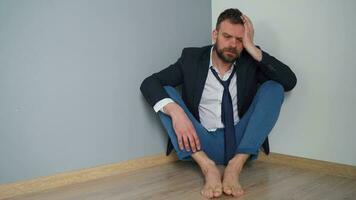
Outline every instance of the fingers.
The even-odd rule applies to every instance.
[[[192,126],[194,125],[192,125],[189,130],[189,139],[191,147],[193,152],[195,152],[199,150],[201,150],[201,146],[200,143],[199,138],[194,127]]]
[[[201,150],[201,146],[199,138],[196,133],[194,134],[193,135],[195,142],[197,150]]]
[[[183,141],[182,137],[183,139],[182,135],[178,137],[177,136],[178,143],[180,150],[183,150],[184,148]]]
[[[180,137],[177,137],[178,143],[180,150],[184,150],[188,151],[192,150],[194,152],[201,150],[201,145],[198,137],[194,129],[189,131],[188,131],[185,133],[180,134],[179,133]]]
[[[250,18],[243,14],[241,17],[241,18],[245,24],[246,23],[252,24],[251,20],[250,19]]]
[[[200,143],[199,139],[196,134],[193,134],[189,136],[190,145],[193,152],[195,152],[199,150],[201,150]]]
[[[243,15],[246,20],[249,24],[252,24],[252,22],[249,17],[248,17],[245,15]]]
[[[192,135],[190,135],[188,136],[191,148],[192,151],[194,152],[198,151],[196,149],[196,147],[195,141]]]
[[[188,139],[188,136],[187,135],[183,135],[183,138],[184,146],[186,150],[186,151],[190,151],[190,147]]]
[[[241,17],[242,21],[243,20],[245,28],[246,26],[251,30],[253,30],[253,25],[251,20],[250,19],[250,18],[243,14]]]
[[[249,33],[250,32],[250,28],[248,20],[246,16],[244,15],[242,15],[241,18],[243,21],[243,25],[245,29],[245,35]]]
[[[187,138],[187,143],[184,139],[185,149],[188,151],[192,150],[193,152],[197,152],[195,151],[200,150],[200,143],[198,137],[191,132],[189,133],[184,137],[182,138]]]
[[[185,114],[184,112],[178,115],[174,115],[172,118],[173,127],[177,137],[177,141],[178,143],[179,149],[183,151],[183,150],[196,152],[196,151],[201,149],[201,147],[200,142],[194,127],[192,123],[189,119]]]
[[[250,18],[243,14],[241,17],[242,21],[243,20],[245,32],[244,31],[243,44],[244,48],[250,47],[254,45],[253,43],[254,33],[254,29],[251,21]]]

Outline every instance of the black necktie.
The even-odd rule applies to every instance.
[[[222,81],[219,77],[216,71],[212,68],[211,69],[212,72],[217,79],[223,86],[224,88],[222,100],[221,114],[221,118],[222,122],[224,125],[224,129],[225,149],[225,153],[224,157],[226,165],[230,159],[235,155],[236,145],[235,131],[234,124],[233,108],[232,99],[229,91],[229,87],[231,80],[235,73],[236,69],[233,65],[234,68],[230,76],[226,81]]]

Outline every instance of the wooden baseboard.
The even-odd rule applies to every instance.
[[[121,174],[127,172],[172,162],[177,161],[177,156],[173,153],[167,157],[163,154],[140,158],[133,160],[125,161],[120,163],[101,166],[70,172],[63,173],[45,177],[41,177],[36,179],[8,184],[0,185],[0,199],[4,199],[26,194],[43,191],[59,187],[76,183],[80,183],[110,176]],[[347,165],[323,161],[316,160],[293,156],[275,153],[271,153],[268,157],[261,152],[258,159],[259,161],[286,165],[294,167],[326,173],[328,174],[351,178],[356,178],[356,166]]]
[[[330,162],[311,159],[293,156],[282,154],[274,153],[270,153],[270,155],[266,156],[265,154],[261,153],[260,152],[258,160],[277,164],[282,164],[294,167],[302,168],[303,169],[316,171],[333,175],[356,179],[356,166],[347,165]]]
[[[84,182],[101,178],[121,174],[127,172],[145,168],[167,163],[176,161],[177,159],[174,153],[167,157],[163,154],[159,154],[161,155],[150,156],[128,161],[120,162],[121,163],[107,165],[86,169],[70,172],[63,173],[50,176],[42,177],[31,180],[0,185],[0,199],[4,199],[35,192],[38,192],[63,186],[71,184]]]

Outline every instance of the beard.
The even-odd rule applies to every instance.
[[[219,48],[219,45],[217,41],[214,45],[214,48],[219,58],[223,61],[227,63],[231,63],[235,62],[235,60],[239,57],[241,52],[239,51],[235,48],[228,47],[224,48]]]

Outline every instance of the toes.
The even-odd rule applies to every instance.
[[[221,196],[222,192],[222,191],[221,187],[217,187],[219,188],[215,188],[214,193],[214,197],[218,197]]]
[[[214,192],[214,197],[220,197],[222,193],[223,192]]]
[[[232,188],[228,186],[224,186],[223,190],[225,194],[230,195],[232,194]]]
[[[213,198],[214,196],[213,189],[211,188],[204,188],[203,190],[202,188],[201,194],[205,197],[209,198]]]
[[[207,197],[209,198],[213,198],[214,196],[212,188],[211,190],[208,190],[208,194]]]
[[[241,196],[245,193],[244,192],[242,188],[240,187],[235,187],[234,189],[233,187],[232,195],[236,197]]]
[[[207,191],[203,190],[201,192],[202,196],[207,197],[205,198],[209,198]]]

